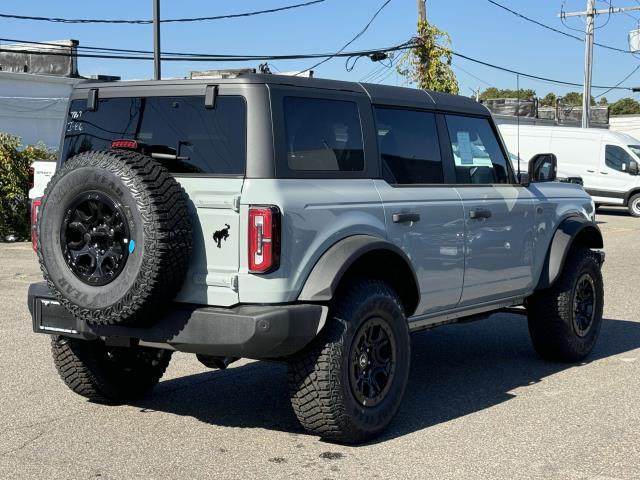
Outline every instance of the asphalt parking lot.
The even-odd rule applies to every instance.
[[[525,318],[502,313],[482,322],[443,327],[413,336],[413,362],[408,391],[400,412],[385,435],[369,445],[354,447],[335,445],[305,434],[297,423],[288,401],[285,367],[274,363],[240,361],[225,371],[210,371],[186,354],[175,354],[167,373],[151,397],[133,405],[109,407],[89,403],[66,388],[56,374],[50,355],[48,337],[33,335],[25,301],[28,284],[41,278],[34,254],[28,244],[0,244],[0,478],[153,479],[372,478],[456,478],[625,479],[640,478],[640,223],[620,210],[608,209],[597,214],[606,242],[605,285],[605,320],[598,346],[583,365],[550,364],[538,358],[530,345]]]

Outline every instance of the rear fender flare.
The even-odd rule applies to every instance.
[[[334,296],[340,282],[353,264],[364,255],[376,251],[388,252],[398,256],[397,260],[405,263],[412,275],[412,281],[415,291],[411,293],[417,297],[419,303],[419,285],[417,277],[410,260],[405,253],[397,246],[385,240],[367,235],[355,235],[346,238],[334,244],[322,255],[313,268],[306,281],[298,297],[298,301],[313,302],[329,302]],[[405,292],[397,292],[402,296]],[[413,307],[417,306],[417,302]]]

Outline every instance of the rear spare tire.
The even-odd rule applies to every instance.
[[[182,285],[192,248],[191,223],[185,194],[178,183],[164,167],[151,158],[135,152],[115,150],[84,152],[68,160],[56,173],[47,187],[38,220],[38,256],[42,272],[51,290],[65,307],[75,316],[94,324],[140,323],[151,318],[173,298]]]

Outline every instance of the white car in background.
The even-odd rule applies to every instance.
[[[640,180],[638,164],[640,163],[640,141],[626,134],[597,128],[588,129],[552,126],[510,125],[500,125],[499,130],[510,152],[520,152],[521,160],[527,160],[537,153],[542,152],[554,153],[557,157],[558,177],[581,177],[585,189],[592,197],[595,203],[599,205],[604,204],[626,206],[632,216],[640,217]]]

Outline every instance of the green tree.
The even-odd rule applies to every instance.
[[[53,160],[55,155],[43,145],[31,145],[21,148],[21,141],[19,137],[0,132],[0,241],[9,233],[14,233],[24,239],[29,238],[29,216],[27,210],[28,188],[28,174],[31,163],[36,160]]]
[[[452,61],[452,54],[449,48],[451,41],[449,34],[426,22],[421,21],[418,25],[418,34],[416,38],[417,46],[408,51],[398,64],[397,72],[408,78],[410,82],[415,84],[421,89],[458,94],[459,88],[457,80],[451,67]]]
[[[607,106],[609,103],[607,98],[605,97],[601,97],[597,102],[599,106]]]
[[[544,97],[540,100],[539,105],[541,106],[548,107],[552,107],[556,105],[556,103],[557,97],[555,93],[551,92]]]
[[[494,87],[490,87],[483,91],[480,95],[480,100],[486,100],[500,98],[518,98],[521,100],[529,100],[536,97],[536,93],[534,90],[530,89],[510,90],[512,89],[498,89]]]
[[[583,93],[579,92],[569,92],[561,98],[561,103],[565,105],[572,106],[581,106],[583,99]],[[591,100],[591,106],[596,104],[595,100],[592,95]]]
[[[640,103],[632,98],[627,97],[619,100],[610,105],[610,115],[638,114],[640,114]]]

